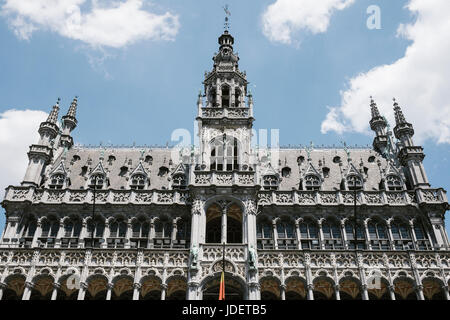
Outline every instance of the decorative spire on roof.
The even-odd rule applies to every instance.
[[[225,19],[224,28],[227,32],[228,31],[230,27],[229,18],[227,17],[231,16],[231,12],[229,10],[228,4],[226,4],[223,8],[225,12]]]
[[[380,117],[380,114],[377,106],[375,102],[374,101],[372,96],[370,96],[371,102],[370,106],[371,108],[372,118],[375,118]]]
[[[58,120],[59,106],[60,100],[62,99],[58,98],[56,103],[53,107],[53,108],[48,117],[47,122],[53,123],[56,124]]]
[[[393,103],[395,115],[395,120],[397,125],[405,123],[407,123],[403,113],[395,98],[393,98],[394,104]]]
[[[69,117],[76,118],[77,104],[78,96],[75,96],[75,98],[73,100],[66,116]]]

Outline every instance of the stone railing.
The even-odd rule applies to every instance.
[[[261,191],[258,195],[258,204],[261,205],[322,205],[330,206],[337,205],[354,205],[354,191],[297,191]],[[381,206],[386,205],[417,205],[422,203],[431,204],[440,204],[444,205],[448,202],[445,191],[441,188],[437,189],[418,189],[414,191],[357,191],[357,205]]]
[[[181,204],[183,205],[188,203],[188,192],[175,190],[110,190],[96,190],[95,195],[95,202],[101,204]],[[93,202],[94,196],[93,190],[89,189],[85,190],[79,190],[63,189],[59,190],[51,189],[37,189],[34,187],[17,187],[9,186],[6,191],[4,202],[17,202],[28,201],[32,203],[41,203],[45,204],[60,203],[68,204],[85,203],[89,204]]]
[[[228,108],[216,108],[206,107],[201,109],[201,117],[206,118],[240,118],[244,118],[251,117],[252,115],[250,108],[244,107],[245,108],[240,107]]]
[[[198,171],[194,173],[194,185],[200,186],[202,185],[209,186],[207,185],[226,186],[230,186],[234,185],[243,186],[253,186],[255,183],[255,172],[247,172],[249,171],[241,172],[236,171],[232,172],[218,172],[214,171],[210,172],[206,171]]]

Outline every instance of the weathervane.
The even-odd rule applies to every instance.
[[[227,17],[231,16],[231,12],[229,10],[228,4],[226,4],[223,8],[225,12],[226,16],[225,17],[225,21],[224,26],[225,30],[229,30],[230,25],[229,20],[229,18]]]

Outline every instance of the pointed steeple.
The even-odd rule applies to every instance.
[[[76,118],[77,104],[78,96],[75,96],[75,98],[73,100],[66,116],[69,117]]]
[[[374,150],[375,150],[383,154],[386,149],[388,142],[388,137],[386,131],[387,125],[386,118],[382,117],[376,104],[372,96],[370,96],[370,105],[372,118],[369,122],[371,129],[375,132],[376,136],[374,139],[373,144]]]
[[[65,147],[70,148],[73,146],[73,139],[70,134],[76,128],[77,124],[76,114],[77,108],[78,96],[75,96],[75,97],[72,102],[66,115],[62,117],[63,126],[62,131],[63,131],[61,136],[60,145]]]
[[[372,119],[375,118],[380,117],[380,114],[377,106],[375,102],[372,97],[371,95],[370,99],[371,97],[371,101],[370,108],[371,106]]]
[[[401,108],[400,107],[396,101],[396,100],[397,99],[393,98],[394,103],[393,106],[394,106],[395,120],[397,125],[407,123]]]
[[[58,120],[59,106],[60,100],[62,99],[58,98],[56,103],[53,107],[53,108],[48,117],[47,122],[56,124]]]

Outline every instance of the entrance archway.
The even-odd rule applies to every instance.
[[[225,300],[244,300],[244,293],[245,291],[243,287],[240,282],[234,279],[229,276],[225,275]],[[220,275],[217,276],[205,284],[203,291],[203,296],[202,300],[219,300],[220,279]]]

